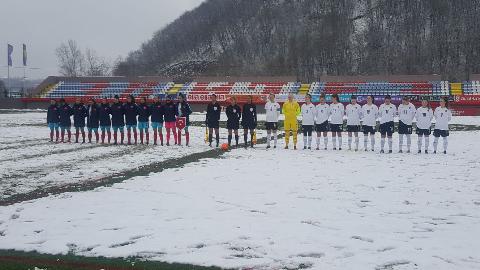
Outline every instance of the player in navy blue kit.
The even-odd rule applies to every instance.
[[[153,131],[154,143],[154,145],[157,145],[157,133],[159,136],[161,145],[163,146],[163,134],[164,112],[164,107],[160,100],[160,99],[157,95],[154,99],[154,103],[150,106],[151,118],[151,123]]]
[[[61,132],[61,143],[65,143],[64,137],[65,133],[66,130],[68,134],[68,141],[70,144],[71,140],[71,117],[73,114],[73,109],[64,101],[66,100],[62,98],[61,100],[60,98],[59,115],[59,121]]]
[[[59,120],[60,122],[59,109],[56,100],[52,99],[50,102],[50,106],[48,107],[47,116],[47,123],[50,130],[50,142],[53,142],[54,134],[55,132],[56,142],[60,141],[59,140]]]
[[[177,117],[185,117],[185,124],[184,131],[185,129],[186,146],[189,146],[190,138],[189,128],[190,124],[190,116],[192,113],[191,107],[190,106],[187,102],[185,96],[181,93],[178,98],[177,109]],[[177,135],[178,146],[182,144],[181,143],[182,129],[178,128]]]
[[[207,108],[206,121],[205,121],[207,126],[209,130],[208,138],[209,144],[209,146],[212,146],[213,136],[213,131],[215,131],[216,137],[216,147],[218,147],[220,138],[219,137],[219,122],[220,118],[221,108],[220,104],[217,102],[216,95],[212,93],[211,98],[211,102],[208,104]]]
[[[124,103],[125,120],[127,131],[127,141],[130,146],[131,144],[131,131],[133,131],[134,139],[134,143],[136,146],[137,142],[137,125],[138,107],[135,103],[135,99],[134,99],[133,95],[131,95],[127,97],[127,102],[125,105]]]
[[[85,143],[85,119],[87,116],[87,110],[82,102],[80,98],[77,98],[75,104],[74,103],[73,108],[74,113],[73,115],[75,131],[76,131],[75,136],[75,143],[78,143],[79,135],[81,131],[83,142],[81,143]]]
[[[254,103],[253,105],[253,97],[249,95],[248,99],[248,103],[247,103],[243,106],[242,115],[242,125],[244,129],[244,139],[245,147],[248,147],[248,133],[250,130],[250,145],[253,149],[254,145],[254,130],[256,129],[257,123],[257,118],[256,107]]]
[[[146,102],[146,98],[144,97],[140,99],[140,103],[138,106],[138,126],[140,133],[140,143],[143,144],[144,142],[143,137],[144,132],[147,146],[149,143],[149,120],[150,114],[151,114],[149,105]]]
[[[103,98],[99,110],[99,121],[101,132],[101,143],[104,144],[105,142],[105,133],[107,133],[108,140],[107,141],[110,145],[111,137],[111,126],[112,124],[110,116],[111,114],[111,108],[106,98]]]
[[[118,142],[117,141],[117,132],[119,131],[121,136],[121,140],[120,143],[123,144],[124,142],[124,137],[125,117],[124,119],[125,112],[124,105],[120,102],[119,97],[120,96],[116,95],[114,100],[114,104],[111,105],[111,111],[112,119],[111,117],[113,131],[114,133],[114,142],[115,146]]]
[[[164,118],[166,130],[166,141],[167,141],[166,145],[169,146],[170,144],[170,132],[172,131],[174,138],[174,143],[176,146],[177,142],[176,121],[177,113],[178,115],[177,107],[170,96],[167,96],[167,101],[164,107]]]
[[[99,107],[94,99],[93,98],[89,100],[89,104],[87,108],[87,119],[88,139],[89,143],[93,142],[92,141],[92,132],[96,133],[95,134],[96,142],[97,144],[99,141],[99,135],[98,131],[99,125],[99,114],[100,110]]]
[[[231,97],[230,101],[231,103],[226,109],[227,120],[228,138],[228,145],[231,146],[232,139],[233,137],[233,132],[235,135],[236,146],[238,147],[239,141],[239,136],[238,132],[240,120],[242,115],[240,106],[237,105],[237,101],[236,97]]]

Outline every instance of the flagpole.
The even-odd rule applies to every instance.
[[[7,65],[8,66],[7,71],[7,84],[8,90],[10,93],[10,67],[11,66]]]

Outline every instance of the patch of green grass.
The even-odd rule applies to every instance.
[[[213,267],[204,267],[186,264],[170,263],[150,261],[146,261],[139,258],[118,258],[90,257],[78,256],[73,254],[61,255],[56,255],[42,254],[35,252],[27,252],[8,250],[0,250],[0,270],[25,270],[29,269],[34,270],[35,268],[53,270],[69,270],[73,269],[86,270],[125,270],[129,269],[156,270],[216,270],[221,268]]]

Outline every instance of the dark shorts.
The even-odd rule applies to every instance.
[[[243,129],[247,129],[252,130],[256,129],[256,124],[254,123],[243,123],[242,125]]]
[[[238,130],[239,128],[239,122],[237,121],[227,121],[227,129],[229,129]]]
[[[433,135],[438,138],[439,137],[444,137],[444,138],[449,136],[449,132],[448,130],[444,130],[434,129]]]
[[[278,123],[276,122],[266,122],[265,124],[266,130],[277,130],[278,128]]]
[[[431,130],[429,129],[421,129],[417,128],[416,130],[416,134],[420,136],[427,136],[431,135]]]
[[[217,129],[219,128],[219,121],[214,121],[216,122],[208,122],[207,124],[208,128],[212,128]]]
[[[385,136],[384,135],[390,136],[389,137],[393,135],[394,131],[394,122],[392,121],[390,122],[388,122],[381,124],[379,129],[381,134],[381,135]]]
[[[312,136],[311,135],[313,131],[313,127],[315,126],[311,125],[302,125],[302,129],[303,133],[304,136],[308,135]]]
[[[413,133],[413,129],[412,125],[407,125],[402,122],[403,121],[399,121],[398,133],[401,134],[411,134]]]
[[[359,132],[360,130],[360,126],[358,125],[347,125],[347,132]]]
[[[326,121],[320,124],[316,124],[315,129],[318,132],[328,132],[329,130],[329,125],[328,121]]]
[[[376,127],[372,126],[362,126],[362,130],[365,135],[370,134],[375,134],[376,132]]]
[[[330,131],[333,132],[342,132],[343,130],[343,124],[331,124],[330,122]]]

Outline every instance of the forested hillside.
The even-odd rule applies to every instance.
[[[153,38],[134,51],[115,68],[115,75],[162,75],[179,76],[204,75],[293,75],[302,80],[314,80],[323,75],[424,74],[441,74],[444,79],[459,80],[468,78],[469,74],[480,73],[480,0],[208,0],[194,10],[186,13],[163,29],[154,34]]]

